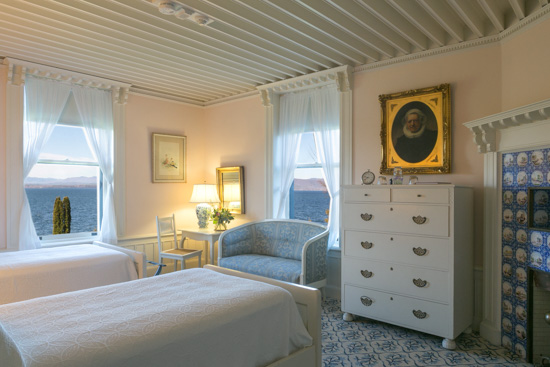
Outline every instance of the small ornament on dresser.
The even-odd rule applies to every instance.
[[[362,184],[365,185],[369,185],[373,183],[375,179],[375,174],[368,169],[367,171],[362,174]]]
[[[393,175],[392,184],[395,185],[399,185],[403,184],[403,171],[401,167],[395,167],[393,170]]]

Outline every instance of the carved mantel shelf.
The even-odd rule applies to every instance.
[[[478,153],[495,152],[499,150],[497,146],[497,132],[509,128],[533,123],[550,119],[550,99],[528,105],[486,117],[463,124],[471,130],[474,135],[474,141],[478,147]]]

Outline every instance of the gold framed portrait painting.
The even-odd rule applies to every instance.
[[[391,174],[394,167],[401,167],[404,174],[450,173],[451,167],[451,117],[450,84],[442,84],[437,86],[384,95],[379,96],[382,118],[381,136],[382,148],[382,160],[380,174]]]
[[[182,136],[166,135],[153,133],[152,145],[153,151],[153,183],[170,182],[186,182],[186,137]]]

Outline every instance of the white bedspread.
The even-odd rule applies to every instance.
[[[23,366],[111,366],[115,367],[164,366],[263,366],[300,348],[311,345],[312,340],[303,325],[292,296],[284,289],[267,284],[230,276],[203,269],[190,269],[155,277],[36,299],[0,306],[0,366],[18,367]]]
[[[76,245],[70,246],[32,250],[0,253],[0,305],[29,299],[44,296],[121,282],[137,279],[137,272],[131,257],[121,252],[92,245]]]

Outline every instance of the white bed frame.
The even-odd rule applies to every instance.
[[[122,252],[126,254],[132,258],[134,262],[136,268],[137,274],[139,279],[146,277],[147,272],[146,269],[147,262],[146,261],[146,257],[144,253],[136,251],[122,247],[113,245],[98,241],[94,241],[93,244],[101,247],[110,249]]]
[[[237,277],[254,280],[274,285],[285,289],[291,293],[295,301],[304,324],[309,333],[313,339],[313,344],[267,366],[270,367],[320,367],[322,363],[321,314],[321,292],[317,289],[291,283],[284,282],[268,278],[211,265],[205,265],[204,268],[221,273]]]

